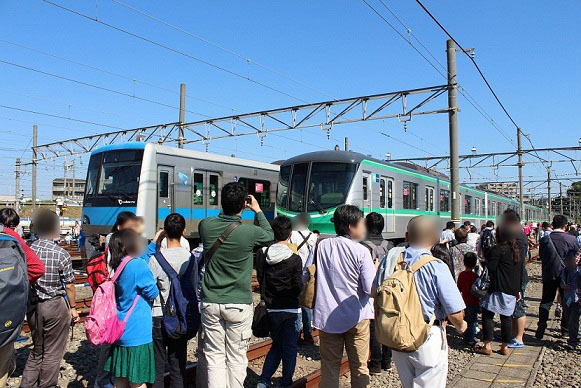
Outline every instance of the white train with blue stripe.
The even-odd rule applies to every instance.
[[[237,181],[246,186],[249,193],[256,197],[268,219],[273,219],[279,165],[246,160],[238,158],[182,149],[151,143],[125,143],[106,146],[95,150],[91,155],[88,167],[82,219],[84,232],[87,236],[108,233],[120,211],[131,211],[144,218],[146,237],[152,238],[158,228],[162,227],[165,217],[172,212],[180,213],[185,217],[187,224],[186,237],[198,238],[198,224],[205,217],[218,215],[220,211],[220,194],[222,186],[228,182]],[[241,217],[250,223],[254,217],[252,212],[246,210]]]

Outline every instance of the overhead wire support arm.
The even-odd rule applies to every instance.
[[[39,160],[91,152],[99,145],[108,145],[118,141],[120,136],[128,136],[128,141],[141,140],[149,141],[159,135],[159,144],[176,140],[170,135],[181,128],[196,135],[196,138],[179,140],[186,144],[200,142],[207,142],[211,140],[250,135],[256,135],[264,137],[267,133],[324,126],[329,130],[329,126],[399,117],[402,112],[387,111],[391,104],[404,96],[408,98],[423,94],[430,96],[417,102],[412,110],[404,113],[411,116],[441,113],[448,113],[448,108],[420,111],[418,109],[446,91],[447,84],[428,87],[312,103],[214,118],[207,118],[192,122],[177,122],[130,129],[125,129],[71,139],[37,146],[36,151],[40,154]],[[366,111],[368,104],[372,114],[362,116],[354,109],[360,106]],[[330,111],[333,106],[341,113],[334,114]],[[53,156],[44,155],[48,150],[52,150]],[[167,134],[161,134],[161,130],[167,130]],[[231,127],[231,131],[224,128]]]

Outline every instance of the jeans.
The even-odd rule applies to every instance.
[[[477,305],[475,306],[467,306],[465,310],[465,320],[468,326],[464,334],[464,341],[469,344],[474,342],[475,335],[476,333],[476,329],[478,325],[478,314],[481,308]]]
[[[578,344],[579,320],[580,319],[581,307],[578,303],[572,303],[568,308],[569,316],[568,327],[569,335],[568,344],[571,346],[576,347]]]
[[[307,308],[305,307],[301,307],[302,324],[303,330],[303,335],[305,340],[309,340],[312,339],[312,309]]]
[[[482,339],[485,341],[493,341],[494,321],[494,317],[495,313],[484,308],[482,308],[482,319],[483,335]],[[511,343],[512,335],[512,320],[511,316],[500,315],[501,327],[501,335],[503,343]]]
[[[269,325],[272,341],[272,345],[267,355],[264,363],[260,381],[269,386],[272,376],[277,369],[281,361],[283,365],[282,372],[281,387],[287,387],[291,386],[296,364],[297,352],[297,342],[300,334],[301,318],[298,313],[280,312],[273,312],[268,314],[269,318]]]
[[[549,312],[554,301],[556,295],[558,290],[560,295],[563,295],[563,290],[560,286],[561,281],[561,277],[557,277],[559,278],[553,280],[543,281],[542,293],[542,297],[541,302],[539,309],[539,314],[538,327],[544,329],[547,327],[547,323],[549,316]],[[565,317],[563,313],[561,321],[561,330],[567,330],[567,323]]]
[[[187,338],[177,339],[168,338],[162,326],[162,317],[153,317],[153,327],[152,331],[154,350],[156,369],[156,377],[152,388],[164,388],[164,374],[166,370],[166,362],[170,381],[169,388],[185,388],[185,384],[184,380],[186,368],[187,356]]]
[[[368,365],[370,369],[384,369],[388,368],[391,362],[392,355],[391,350],[387,346],[380,344],[377,340],[376,336],[374,320],[370,320],[370,350],[371,354],[370,359]]]
[[[104,366],[107,359],[110,351],[111,345],[107,344],[102,344],[98,346],[99,352],[99,356],[97,369],[97,373],[94,384],[94,388],[113,388],[113,378],[110,372],[104,370]]]

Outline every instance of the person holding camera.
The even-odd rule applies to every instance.
[[[204,255],[207,263],[202,285],[201,337],[203,341],[202,349],[206,363],[207,383],[208,387],[243,387],[248,362],[246,354],[252,332],[253,306],[251,283],[253,268],[253,251],[255,246],[264,245],[274,240],[273,230],[253,195],[248,195],[246,188],[238,182],[232,182],[225,185],[221,192],[222,213],[218,216],[205,218],[199,225],[199,234],[204,247]],[[241,222],[243,210],[252,210],[256,216],[256,225]],[[213,248],[217,240],[221,241],[217,248]]]

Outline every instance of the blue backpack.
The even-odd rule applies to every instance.
[[[167,261],[159,251],[154,254],[160,266],[168,276],[170,280],[170,286],[169,295],[164,304],[164,308],[162,321],[164,329],[168,337],[174,339],[186,338],[191,340],[196,334],[200,325],[200,314],[198,308],[198,300],[195,287],[192,278],[197,263],[194,257],[191,257],[187,268],[184,274],[180,276]]]

